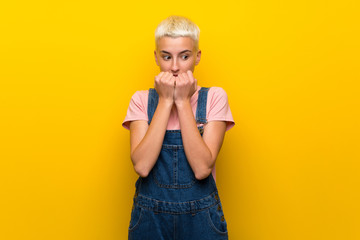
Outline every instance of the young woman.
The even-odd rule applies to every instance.
[[[170,16],[159,24],[155,32],[156,49],[154,52],[156,64],[160,67],[160,72],[155,78],[153,89],[138,91],[132,96],[123,126],[130,130],[131,159],[135,170],[139,177],[135,184],[136,188],[129,229],[129,240],[157,240],[228,239],[227,224],[225,219],[215,181],[215,162],[223,141],[225,132],[235,125],[228,103],[226,92],[220,87],[205,88],[198,86],[193,74],[195,66],[199,63],[201,55],[198,45],[200,29],[194,23],[185,17],[175,16]]]

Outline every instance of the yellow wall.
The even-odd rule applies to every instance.
[[[0,6],[0,191],[0,239],[43,240],[105,240],[126,239],[136,176],[129,158],[129,132],[121,127],[130,98],[135,91],[152,87],[154,77],[159,71],[153,58],[155,26],[170,14],[184,15],[195,21],[201,29],[200,45],[202,60],[194,72],[201,86],[221,86],[227,91],[236,126],[227,133],[217,164],[217,181],[231,239],[262,240],[360,240],[359,174],[360,70],[359,4],[357,0],[327,1],[250,0],[213,2],[205,1],[128,1],[38,1],[1,1]]]

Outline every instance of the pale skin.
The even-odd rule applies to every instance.
[[[199,63],[201,55],[201,51],[195,49],[195,42],[189,37],[179,37],[175,38],[167,37],[163,37],[158,41],[157,48],[154,52],[156,63],[160,68],[161,72],[155,77],[154,86],[159,96],[159,101],[150,125],[145,120],[132,121],[130,124],[130,133],[131,159],[136,173],[142,177],[147,177],[157,160],[160,153],[169,118],[171,111],[177,111],[179,119],[182,139],[185,153],[190,166],[194,173],[196,179],[200,180],[209,176],[214,166],[224,138],[226,129],[226,122],[222,121],[211,121],[204,125],[204,132],[202,137],[199,133],[194,115],[190,103],[191,96],[196,92],[197,86],[197,81],[193,75],[194,68]]]

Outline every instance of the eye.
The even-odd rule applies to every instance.
[[[182,58],[183,59],[185,60],[188,59],[189,56],[185,55],[183,55]]]
[[[165,60],[169,60],[170,58],[170,56],[166,55],[167,56],[163,56],[164,61]]]

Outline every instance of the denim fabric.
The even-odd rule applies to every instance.
[[[204,239],[209,240],[228,240],[227,226],[217,188],[212,174],[202,180],[197,180],[186,158],[182,141],[180,130],[167,130],[164,139],[161,151],[158,159],[154,167],[146,178],[139,177],[135,184],[136,188],[131,215],[128,238],[130,240],[200,240]],[[197,123],[206,123],[206,105],[208,88],[200,88],[196,116]],[[149,90],[148,112],[149,125],[158,104],[158,96],[154,88]],[[203,135],[203,127],[198,127],[200,134]]]
[[[200,123],[207,123],[206,116],[206,109],[208,92],[209,88],[201,88],[199,91],[198,99],[198,103],[196,113],[196,121]]]

